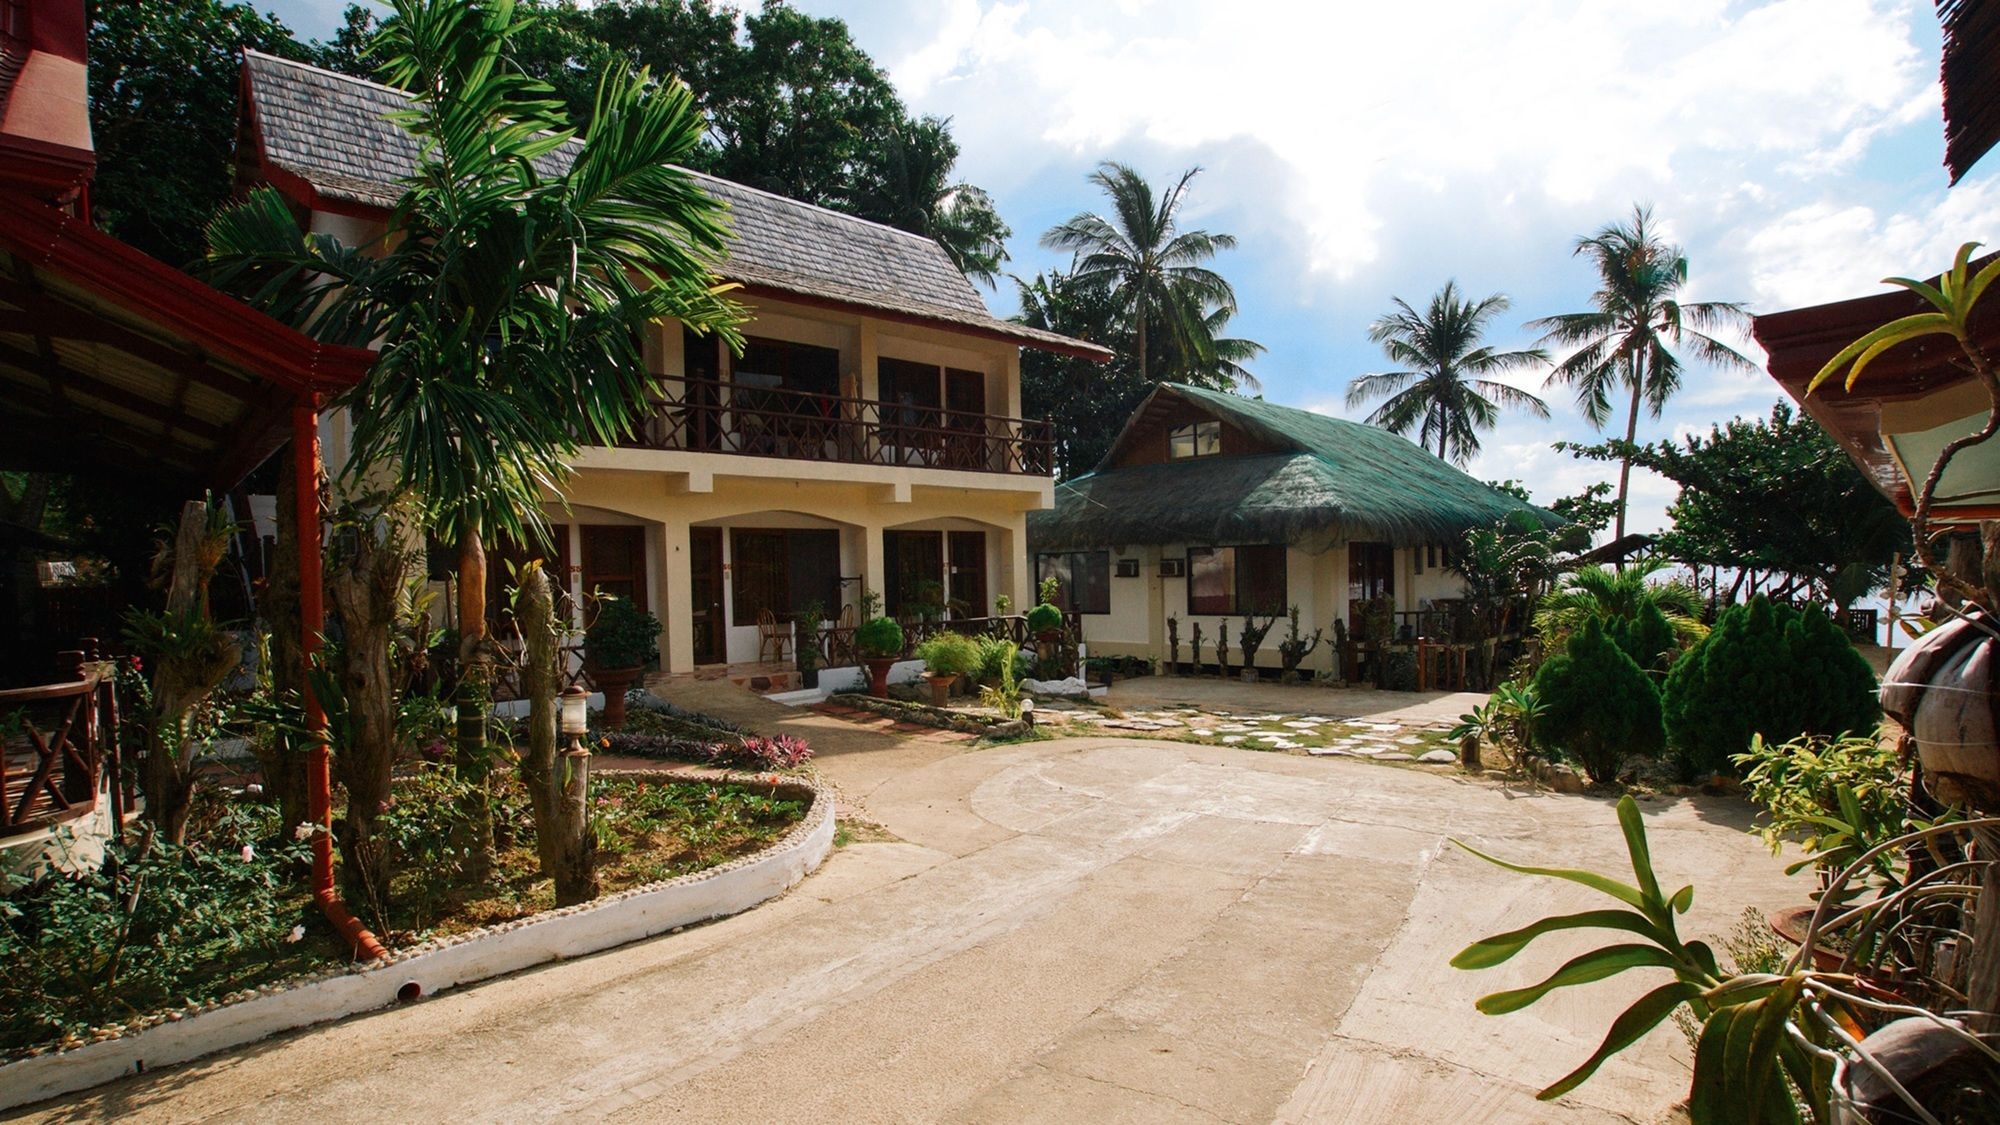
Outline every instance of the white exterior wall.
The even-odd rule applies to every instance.
[[[1159,577],[1159,560],[1185,558],[1188,545],[1178,544],[1160,548],[1112,548],[1111,613],[1082,617],[1084,637],[1092,655],[1131,655],[1167,661],[1170,657],[1163,620],[1170,615],[1179,619],[1180,655],[1183,663],[1192,659],[1193,627],[1199,622],[1203,636],[1202,662],[1213,664],[1220,617],[1187,613],[1187,577]],[[1286,552],[1288,604],[1300,608],[1300,633],[1308,639],[1316,628],[1323,631],[1321,642],[1301,667],[1312,670],[1331,670],[1334,659],[1334,621],[1346,619],[1349,596],[1347,550],[1344,543],[1318,553],[1293,547]],[[1417,610],[1433,599],[1463,596],[1462,581],[1440,566],[1415,575],[1415,557],[1412,549],[1397,549],[1397,609]],[[1278,669],[1282,663],[1277,645],[1288,635],[1288,622],[1282,615],[1261,643],[1255,664],[1260,668]],[[1232,666],[1240,664],[1241,616],[1228,618]],[[1122,579],[1115,576],[1118,558],[1140,558],[1141,576]]]

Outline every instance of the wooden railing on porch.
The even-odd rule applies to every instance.
[[[96,810],[100,787],[100,771],[109,770],[109,788],[114,814],[122,819],[127,796],[118,749],[118,712],[113,678],[104,664],[83,665],[76,680],[0,691],[0,805],[0,837],[19,835],[84,816]]]
[[[951,632],[978,638],[1001,637],[1025,646],[1032,638],[1024,614],[986,617],[938,619],[910,619],[901,621],[905,642],[903,656],[907,659],[922,642],[940,633]],[[842,667],[860,663],[851,645],[854,627],[822,626],[818,637],[822,666]],[[1064,613],[1065,627],[1071,636],[1081,638],[1081,617],[1072,613]]]
[[[624,446],[669,451],[714,452],[803,460],[1043,476],[1051,476],[1053,443],[1048,422],[851,397],[662,376],[659,409]]]

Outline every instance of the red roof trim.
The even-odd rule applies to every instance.
[[[214,355],[229,360],[298,395],[337,393],[356,384],[365,376],[376,356],[369,350],[323,344],[60,211],[18,194],[0,192],[0,246],[114,303],[175,331]]]

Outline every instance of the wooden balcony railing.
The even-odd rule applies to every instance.
[[[124,789],[118,776],[117,710],[112,678],[101,665],[89,664],[71,681],[0,691],[0,795],[0,837],[11,836],[80,817],[94,811],[100,795],[100,769],[110,768],[110,792],[115,805],[122,804]]]
[[[658,412],[622,445],[629,447],[671,451],[714,452],[800,460],[1043,476],[1052,475],[1052,440],[1048,422],[781,389],[664,377]]]

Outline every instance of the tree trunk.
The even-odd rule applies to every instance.
[[[148,817],[172,843],[183,843],[195,780],[193,766],[195,721],[210,696],[239,661],[241,653],[230,637],[208,628],[207,580],[219,560],[224,541],[209,534],[210,508],[204,500],[184,503],[174,543],[165,612],[166,628],[179,650],[161,654],[155,673],[154,712],[149,725],[149,749],[143,775]],[[199,644],[191,643],[197,633],[207,633]]]
[[[522,683],[529,700],[527,751],[519,767],[532,802],[538,855],[543,873],[552,879],[558,907],[592,900],[600,893],[595,872],[595,835],[590,826],[587,795],[589,756],[587,750],[559,753],[555,698],[561,684],[560,655],[554,601],[546,572],[537,564],[522,573],[519,614],[525,648]]]
[[[1148,367],[1148,347],[1146,290],[1142,283],[1135,296],[1135,317],[1137,361],[1139,377],[1142,382],[1149,381],[1150,377]]]
[[[1628,447],[1636,442],[1636,427],[1641,407],[1644,373],[1643,363],[1635,356],[1632,361],[1631,398],[1625,441]],[[1624,538],[1627,521],[1629,477],[1633,465],[1629,450],[1621,458],[1616,523],[1613,541]]]
[[[303,657],[300,618],[299,537],[293,472],[278,473],[276,515],[277,535],[268,584],[262,600],[262,614],[269,631],[269,682],[274,696],[279,700],[303,699]],[[265,794],[279,805],[281,830],[287,834],[309,819],[307,800],[306,747],[293,744],[283,732],[273,731],[268,739],[254,740],[253,750],[259,762]]]
[[[474,881],[484,881],[495,863],[494,830],[488,786],[491,758],[487,727],[490,709],[493,661],[487,633],[488,608],[486,602],[487,560],[480,532],[475,528],[466,531],[460,541],[458,607],[460,642],[459,684],[456,696],[457,712],[455,769],[467,788],[461,803],[461,852],[466,855],[466,876]]]
[[[377,924],[386,928],[391,872],[386,842],[377,827],[391,800],[391,778],[396,749],[397,696],[390,653],[408,559],[395,528],[364,524],[353,537],[354,548],[327,573],[327,596],[342,631],[335,665],[346,715],[346,744],[334,747],[334,776],[347,793],[346,815],[337,824],[337,840],[342,854],[344,891],[350,901],[372,909]]]

